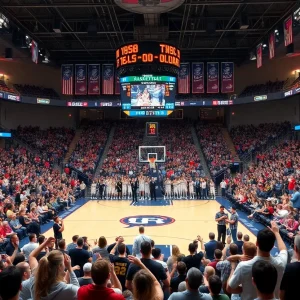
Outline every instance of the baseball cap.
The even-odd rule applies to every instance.
[[[188,271],[187,276],[187,280],[189,285],[191,289],[198,289],[201,284],[202,284],[203,280],[203,276],[200,270],[194,267],[193,267]]]
[[[83,267],[83,271],[86,272],[90,272],[92,267],[92,263],[85,263]]]

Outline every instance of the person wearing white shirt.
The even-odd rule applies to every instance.
[[[168,268],[167,263],[163,261],[163,255],[161,253],[161,249],[157,248],[153,248],[155,249],[152,249],[152,252],[153,260],[162,265],[166,272],[166,273],[168,272]]]
[[[266,228],[258,232],[257,239],[258,255],[251,260],[247,261],[242,261],[237,266],[237,262],[231,262],[231,271],[229,279],[227,283],[227,292],[232,293],[241,293],[241,300],[252,300],[257,297],[256,292],[252,284],[252,268],[254,264],[258,261],[266,261],[271,263],[276,269],[278,274],[276,286],[275,291],[275,297],[279,298],[279,293],[280,285],[287,262],[288,256],[287,250],[285,245],[279,233],[279,229],[275,221],[271,221],[271,228]],[[274,246],[276,240],[279,251],[279,254],[275,257],[270,256],[270,252]]]
[[[139,233],[140,233],[135,239],[133,245],[132,251],[132,255],[137,257],[140,258],[142,257],[141,252],[140,254],[141,246],[142,242],[146,241],[150,243],[151,245],[151,238],[148,236],[144,234],[144,226],[140,226],[139,229]]]
[[[23,246],[24,247],[20,250],[24,253],[25,259],[27,261],[29,260],[29,256],[31,252],[39,246],[37,242],[37,237],[35,233],[31,233],[30,235],[29,233],[29,243]]]
[[[222,197],[226,197],[225,196],[226,182],[224,180],[224,178],[220,184],[222,195]]]

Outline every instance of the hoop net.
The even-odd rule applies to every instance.
[[[157,158],[153,157],[148,159],[150,167],[150,168],[155,169],[155,165],[156,159]]]

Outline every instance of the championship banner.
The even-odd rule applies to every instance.
[[[293,43],[293,19],[291,14],[284,22],[284,36],[285,46],[287,46]]]
[[[262,66],[262,44],[259,44],[256,49],[257,61],[257,68],[263,67]]]
[[[190,64],[188,63],[181,63],[180,65],[178,77],[178,93],[181,94],[189,94],[190,92]]]
[[[208,62],[207,65],[207,93],[219,93],[219,63],[217,62]]]
[[[61,68],[62,76],[62,94],[65,95],[73,95],[73,72],[74,72],[72,64],[63,64]]]
[[[118,95],[120,94],[120,79],[118,75],[116,75],[115,78],[115,94]]]
[[[232,62],[222,62],[221,65],[221,81],[222,87],[221,92],[224,93],[229,93],[234,92],[234,63]]]
[[[100,65],[98,64],[89,64],[88,67],[88,94],[91,95],[100,95]]]
[[[76,64],[75,67],[75,95],[87,95],[87,65],[85,64]]]
[[[275,56],[275,33],[274,31],[270,33],[269,38],[269,59],[273,59]]]
[[[195,94],[200,93],[204,93],[204,63],[194,63],[193,61],[192,66],[192,93]]]
[[[32,57],[32,61],[37,64],[38,62],[38,58],[39,54],[38,45],[34,40],[32,40],[31,45],[31,51]]]
[[[114,93],[114,65],[112,64],[103,64],[102,67],[102,94],[111,95]]]

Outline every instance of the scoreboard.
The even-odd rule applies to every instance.
[[[146,136],[149,137],[157,137],[158,135],[158,122],[147,122],[146,125]]]
[[[116,51],[116,68],[118,68],[138,64],[158,64],[171,65],[180,68],[180,60],[181,54],[180,50],[176,47],[169,44],[151,41],[152,42],[146,42],[132,43],[119,47]]]

